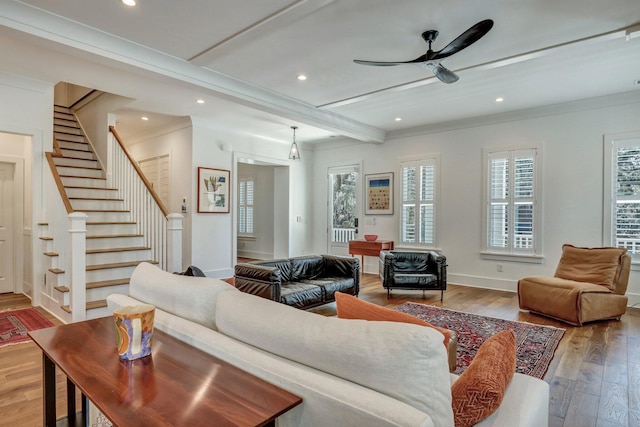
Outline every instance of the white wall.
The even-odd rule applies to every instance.
[[[137,139],[135,144],[127,145],[127,149],[134,159],[138,161],[169,154],[170,162],[170,190],[169,203],[166,207],[170,213],[180,213],[184,216],[183,223],[182,272],[191,264],[192,254],[191,240],[192,226],[191,218],[196,207],[193,201],[191,190],[192,180],[191,172],[192,156],[192,130],[190,120],[186,119],[182,125],[165,131]],[[181,207],[183,198],[187,199],[187,212],[183,214]]]
[[[0,155],[20,157],[24,160],[24,196],[22,238],[17,247],[21,250],[18,275],[22,280],[21,286],[24,292],[32,298],[34,305],[39,305],[40,297],[38,293],[34,294],[33,289],[42,287],[41,254],[33,248],[41,248],[35,230],[37,222],[47,222],[47,207],[42,189],[43,183],[43,168],[48,166],[44,160],[44,152],[52,149],[53,97],[53,84],[22,78],[10,74],[0,73],[0,132],[20,134],[19,141],[12,137],[0,145]]]
[[[318,147],[315,156],[314,186],[316,221],[313,228],[313,238],[317,252],[326,247],[326,168],[338,161],[363,159],[363,174],[393,171],[398,178],[400,160],[429,153],[441,153],[439,247],[448,258],[449,282],[515,291],[519,277],[539,274],[552,275],[559,259],[563,242],[583,246],[603,246],[603,134],[640,129],[640,94],[636,94],[592,100],[490,118],[470,124],[458,123],[447,128],[442,126],[436,131],[392,139],[384,144],[356,144],[328,149]],[[480,258],[482,205],[482,148],[534,144],[543,145],[543,231],[543,264],[501,262],[504,271],[497,272],[497,261],[484,260]],[[394,216],[376,216],[376,226],[366,224],[368,216],[361,223],[360,235],[367,233],[378,234],[381,239],[399,240],[399,180],[396,179]],[[640,273],[632,272],[628,290],[631,304],[640,302]],[[377,271],[376,259],[365,257],[365,270],[372,273]]]

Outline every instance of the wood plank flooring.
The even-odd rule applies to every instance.
[[[640,309],[629,309],[620,321],[595,322],[579,328],[543,317],[519,311],[516,293],[452,285],[445,292],[444,302],[440,303],[439,292],[427,292],[423,300],[421,291],[394,291],[388,301],[376,274],[363,274],[360,298],[383,306],[394,307],[408,301],[421,303],[512,320],[516,320],[565,328],[566,332],[544,379],[551,387],[549,427],[599,427],[640,426]],[[0,426],[42,426],[42,355],[32,342],[0,348]],[[0,310],[30,307],[30,301],[22,295],[0,295]],[[58,415],[63,416],[67,410],[64,403],[65,383],[64,376],[58,373]],[[328,304],[311,310],[324,315],[335,315],[335,304]],[[39,310],[55,324],[61,323],[43,310]]]

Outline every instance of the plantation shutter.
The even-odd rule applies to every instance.
[[[627,248],[631,254],[640,254],[640,140],[634,139],[618,143],[616,149],[616,167],[615,218],[614,229],[616,246]]]
[[[406,243],[429,245],[435,244],[435,228],[436,162],[435,158],[401,163],[401,193],[402,197],[401,220],[401,242]]]
[[[535,192],[535,166],[536,150],[532,149],[522,150],[491,152],[488,159],[489,164],[488,185],[489,189],[488,212],[488,248],[496,250],[510,250],[532,252],[534,248],[534,214]]]
[[[254,234],[254,190],[255,182],[253,177],[239,177],[239,190],[238,195],[239,201],[238,224],[238,234]]]

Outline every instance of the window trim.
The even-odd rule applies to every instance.
[[[603,234],[602,238],[603,246],[616,246],[615,228],[614,223],[616,216],[615,212],[616,190],[617,178],[613,175],[617,167],[613,167],[617,160],[617,154],[615,154],[618,147],[618,142],[626,140],[636,139],[640,140],[640,130],[637,131],[623,132],[618,133],[604,134],[603,139],[604,162],[603,169],[604,176],[603,201]],[[636,271],[640,271],[640,254],[630,254],[632,258],[632,270]]]
[[[504,261],[510,261],[532,263],[542,263],[544,259],[543,252],[543,217],[544,213],[543,204],[543,147],[541,143],[493,147],[485,147],[482,151],[482,201],[481,205],[482,215],[482,229],[480,254],[482,259]],[[514,158],[512,152],[531,150],[535,152],[534,171],[534,184],[533,207],[534,215],[533,228],[533,250],[529,252],[516,250],[510,247],[502,250],[489,246],[489,220],[488,207],[491,202],[490,198],[489,179],[490,170],[489,159],[493,154],[501,152],[510,152],[510,159]]]
[[[396,247],[410,249],[430,249],[434,250],[438,248],[439,242],[440,207],[441,203],[440,192],[441,170],[440,153],[432,153],[414,157],[401,159],[398,168],[398,195],[397,200],[399,216],[398,226],[399,228],[399,238]],[[403,211],[402,207],[403,203],[403,168],[407,166],[422,166],[431,164],[435,167],[434,175],[433,220],[433,243],[406,242],[402,241],[403,231]]]

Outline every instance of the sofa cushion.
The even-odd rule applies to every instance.
[[[334,318],[303,311],[248,294],[227,292],[218,297],[216,312],[216,323],[221,333],[258,348],[361,385],[397,399],[429,415],[437,427],[453,426],[453,413],[451,405],[451,393],[446,351],[442,344],[442,335],[434,329],[396,322],[372,322]]]
[[[444,345],[448,348],[452,333],[450,330],[433,325],[415,316],[370,303],[353,296],[342,293],[336,293],[335,297],[336,303],[337,314],[339,318],[350,319],[357,319],[373,321],[386,321],[410,323],[433,328],[440,332],[444,337],[443,341]]]
[[[320,256],[304,256],[300,257],[295,257],[290,259],[292,272],[291,281],[301,281],[307,279],[313,279],[323,276],[325,271],[323,258]]]
[[[605,286],[610,289],[614,289],[618,279],[619,269],[623,255],[628,251],[624,248],[581,248],[566,244],[563,247],[562,255],[556,270],[555,276],[560,278],[582,282],[592,283]]]
[[[280,302],[287,305],[298,308],[304,308],[310,305],[320,304],[323,300],[323,288],[313,284],[298,282],[287,282],[281,288]]]
[[[423,272],[427,270],[429,263],[429,253],[411,252],[393,252],[395,259],[394,266],[396,272],[411,273]]]
[[[336,292],[342,292],[351,294],[355,294],[355,286],[353,278],[335,277],[323,277],[312,280],[304,280],[303,282],[323,288],[324,296],[324,301],[334,301]]]
[[[219,279],[178,275],[169,273],[152,264],[144,262],[138,265],[131,276],[129,286],[129,292],[130,296],[143,302],[154,305],[158,308],[175,315],[216,330],[215,313],[216,300],[221,293],[228,291],[237,291],[233,286]]]
[[[494,335],[485,341],[478,350],[472,362],[462,375],[452,385],[452,402],[456,427],[468,427],[474,425],[486,418],[498,409],[508,386],[515,372],[516,364],[516,351],[515,334],[511,329]]]

